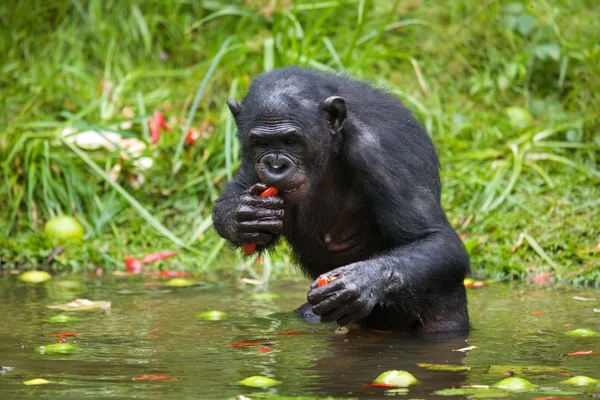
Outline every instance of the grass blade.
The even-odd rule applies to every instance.
[[[192,122],[200,101],[209,82],[212,77],[217,66],[220,61],[233,37],[229,36],[223,43],[215,56],[199,87],[196,93],[189,111],[186,123],[177,146],[175,154],[172,159],[172,174],[174,174],[180,169],[179,159],[183,150],[186,136],[191,126]]]
[[[189,247],[159,221],[145,208],[126,190],[120,185],[109,177],[88,155],[71,143],[61,138],[62,143],[71,150],[83,161],[99,176],[106,181],[109,185],[126,199],[129,203],[147,223],[154,227],[157,231],[170,240],[176,245],[180,247],[184,247],[189,249]]]

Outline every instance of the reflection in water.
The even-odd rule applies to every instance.
[[[258,395],[355,397],[367,399],[388,398],[384,388],[364,386],[386,370],[407,370],[421,382],[410,388],[409,398],[431,398],[434,391],[462,384],[492,384],[503,378],[502,372],[488,373],[490,365],[541,365],[555,368],[528,374],[527,378],[536,384],[553,386],[568,373],[600,378],[600,365],[597,357],[560,357],[562,353],[583,350],[600,351],[600,339],[584,340],[565,336],[563,331],[579,327],[600,330],[598,315],[593,311],[600,303],[573,301],[573,296],[600,297],[597,291],[558,291],[554,288],[540,289],[522,286],[493,285],[470,291],[470,311],[474,328],[467,340],[465,336],[422,338],[395,333],[352,331],[345,335],[335,334],[333,325],[304,323],[291,311],[305,302],[307,283],[279,283],[271,290],[281,296],[277,299],[257,300],[247,290],[215,283],[184,289],[169,289],[159,285],[146,285],[136,278],[109,278],[66,283],[59,280],[36,286],[26,284],[4,276],[0,283],[0,366],[12,368],[0,370],[0,398],[12,399],[21,397],[177,399],[231,398],[241,394],[255,399]],[[47,305],[70,301],[75,298],[112,301],[112,311],[71,312],[81,318],[79,322],[55,325],[42,320],[59,312],[48,309]],[[78,331],[80,335],[68,339],[82,350],[72,355],[38,355],[36,347],[57,342],[47,334],[61,331]],[[266,389],[239,387],[235,382],[254,375],[261,375],[282,381],[281,385]],[[418,367],[418,363],[469,365],[473,369],[465,372],[432,371]],[[221,321],[195,320],[195,314],[218,309],[229,314],[229,318]],[[41,387],[25,387],[22,381],[42,377],[54,383]],[[260,353],[261,346],[227,346],[234,343],[257,341],[274,350]],[[168,376],[174,380],[133,380],[142,376]],[[472,345],[478,347],[467,353],[452,351]]]
[[[460,372],[432,371],[417,367],[416,363],[449,364],[461,365],[465,354],[451,350],[465,347],[466,335],[438,335],[434,337],[424,338],[395,333],[381,333],[357,330],[329,339],[326,351],[316,363],[315,370],[320,377],[320,391],[332,396],[367,396],[371,398],[384,394],[385,388],[364,386],[376,378],[379,373],[389,370],[405,370],[410,372],[420,381],[419,385],[413,386],[410,392],[411,396],[427,396],[433,391],[451,387],[464,382],[465,374]]]

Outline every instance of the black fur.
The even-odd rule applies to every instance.
[[[429,137],[412,115],[395,97],[366,83],[343,76],[292,67],[265,73],[254,81],[242,103],[228,102],[236,121],[243,158],[239,171],[215,205],[213,214],[215,230],[235,244],[257,242],[259,251],[267,249],[282,235],[288,240],[305,274],[315,280],[322,274],[337,275],[338,279],[322,287],[312,284],[308,296],[309,305],[301,307],[308,320],[318,314],[323,322],[337,321],[341,326],[354,322],[365,328],[432,332],[469,330],[464,277],[469,271],[469,259],[462,242],[448,222],[440,202],[439,164],[435,149]],[[258,197],[270,185],[281,190],[278,197]]]

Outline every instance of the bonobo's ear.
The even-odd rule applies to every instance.
[[[331,126],[332,134],[338,133],[340,130],[346,119],[346,115],[347,113],[345,100],[341,97],[337,96],[331,96],[326,99],[321,105],[321,109],[328,113],[328,120]]]
[[[241,111],[241,106],[235,100],[231,99],[229,99],[228,101],[227,99],[227,104],[230,110],[234,117],[239,115]]]

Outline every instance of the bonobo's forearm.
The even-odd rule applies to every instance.
[[[213,210],[213,226],[220,236],[241,246],[241,243],[235,243],[234,240],[234,212],[237,205],[237,196],[249,187],[241,180],[239,174],[235,180],[228,183],[220,198],[215,203]]]
[[[307,297],[309,303],[313,305],[312,311],[321,317],[323,322],[336,321],[342,326],[368,317],[375,307],[386,309],[386,317],[391,325],[406,322],[395,320],[409,314],[422,322],[422,326],[426,326],[431,318],[435,319],[441,316],[440,323],[452,319],[451,315],[447,320],[447,313],[459,312],[461,328],[466,323],[466,313],[463,280],[469,269],[469,259],[462,243],[452,228],[449,226],[419,239],[415,239],[408,244],[396,247],[382,254],[335,269],[326,274],[338,277],[332,282],[320,287],[314,281]],[[434,330],[443,330],[447,327],[435,327]]]
[[[438,299],[440,295],[445,295],[461,288],[465,277],[470,272],[470,264],[468,254],[462,242],[454,230],[449,227],[443,230],[429,235],[408,245],[398,247],[378,257],[371,259],[368,263],[379,266],[386,275],[384,304],[400,305],[407,312],[417,315],[421,315],[423,311],[438,306],[429,302]]]

